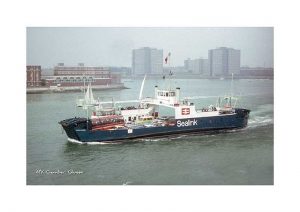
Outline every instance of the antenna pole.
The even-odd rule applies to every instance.
[[[171,79],[172,75],[171,66],[170,61],[171,63],[171,56],[170,51],[168,55],[169,63],[169,71],[170,69],[169,76],[169,90],[171,90]]]
[[[231,85],[231,94],[230,94],[232,97],[233,93],[233,74],[232,72]]]
[[[83,77],[84,85],[84,89],[83,90],[85,95],[85,71]]]
[[[86,113],[87,117],[87,131],[88,129],[88,113],[89,111],[88,110],[89,106],[87,104],[87,115]]]

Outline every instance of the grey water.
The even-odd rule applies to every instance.
[[[273,141],[274,115],[273,105],[274,101],[273,92],[273,80],[244,79],[234,80],[231,90],[231,80],[185,79],[177,79],[172,81],[170,86],[168,80],[148,79],[145,84],[143,96],[154,96],[154,85],[162,86],[181,87],[181,96],[199,96],[204,97],[193,101],[199,108],[215,104],[218,97],[232,92],[240,97],[239,105],[251,110],[248,127],[240,130],[235,130],[213,134],[178,135],[169,137],[136,139],[130,142],[111,144],[90,145],[70,143],[58,123],[60,120],[76,116],[85,116],[84,112],[75,107],[76,99],[82,97],[83,93],[27,94],[27,185],[34,185],[273,185],[274,179]],[[125,81],[125,86],[130,89],[105,91],[94,91],[94,96],[103,99],[126,100],[138,98],[142,79],[130,81]],[[161,111],[162,114],[170,111]]]

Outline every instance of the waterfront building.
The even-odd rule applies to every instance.
[[[104,85],[117,84],[121,83],[120,74],[111,73],[110,69],[103,67],[98,67],[86,66],[85,67],[83,63],[79,63],[78,66],[66,66],[65,67],[63,63],[59,63],[58,65],[54,67],[54,76],[48,76],[45,78],[46,82],[46,85],[51,86],[82,86],[86,83],[92,83],[92,85]]]
[[[224,47],[223,47],[218,48],[209,50],[209,68],[210,76],[225,76],[229,75],[232,73],[239,75],[240,71],[240,59],[241,55],[240,50],[236,50],[236,49]]]
[[[195,59],[191,59],[189,58],[184,61],[184,67],[186,71],[191,73],[203,75],[209,75],[209,66],[208,59],[201,59],[203,58]]]
[[[27,87],[37,87],[41,86],[41,66],[37,65],[27,65],[26,67],[27,83],[26,82]]]
[[[136,49],[132,50],[132,71],[134,75],[145,74],[161,74],[163,71],[163,50],[161,49],[152,48],[148,47],[142,47],[144,48]]]

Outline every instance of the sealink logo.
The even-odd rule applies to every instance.
[[[179,119],[177,122],[177,127],[180,127],[193,126],[197,125],[197,120],[193,119],[195,120],[180,121]]]
[[[190,108],[182,108],[181,112],[182,110],[182,115],[189,115],[190,113]]]

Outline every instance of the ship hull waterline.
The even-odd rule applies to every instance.
[[[113,142],[130,140],[139,138],[154,137],[159,137],[184,134],[195,133],[217,132],[227,130],[239,129],[243,128],[247,126],[250,110],[244,109],[235,109],[236,112],[232,114],[227,114],[216,116],[195,118],[181,119],[177,119],[174,126],[156,126],[133,128],[127,129],[105,130],[99,130],[93,131],[88,128],[90,128],[88,120],[84,118],[73,118],[61,121],[60,123],[64,129],[68,137],[68,140],[72,142],[86,143],[91,142]]]

